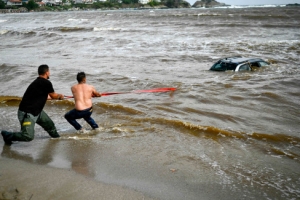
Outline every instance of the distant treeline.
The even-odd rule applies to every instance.
[[[285,6],[300,6],[300,4],[296,3],[294,4],[288,4]]]
[[[30,0],[26,3],[24,2],[23,1],[22,6],[11,5],[9,6],[5,4],[2,0],[0,0],[0,9],[20,9],[20,7],[22,7],[28,9],[28,11],[50,11],[55,10],[60,11],[67,10],[71,10],[75,8],[84,10],[87,9],[111,9],[134,8],[156,7],[165,8],[186,8],[191,7],[189,3],[183,0],[161,0],[161,2],[158,2],[155,0],[150,1],[149,3],[145,5],[139,3],[139,0],[124,0],[120,4],[118,0],[109,0],[105,2],[95,2],[91,4],[79,3],[66,3],[66,0],[63,0],[63,3],[60,5],[44,4],[46,5],[41,6],[36,2],[34,0]]]

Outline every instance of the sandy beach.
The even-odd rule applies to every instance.
[[[150,155],[145,152],[130,147],[131,143],[136,141],[136,138],[122,138],[110,140],[110,144],[97,143],[93,142],[96,136],[88,135],[80,135],[71,137],[64,133],[60,139],[52,139],[46,136],[43,137],[39,136],[34,140],[30,142],[18,142],[8,146],[1,141],[2,150],[0,160],[0,200],[21,199],[31,200],[48,199],[54,200],[58,199],[65,200],[97,199],[102,200],[128,200],[150,199],[173,200],[180,200],[184,199],[195,200],[208,200],[221,199],[226,200],[239,199],[243,199],[242,186],[236,186],[236,192],[232,192],[228,189],[230,186],[211,174],[212,168],[198,164],[188,158],[183,162],[179,162],[170,155],[160,154],[157,148],[155,155]],[[151,143],[150,138],[144,138],[146,142],[139,147],[144,148],[147,142]],[[105,137],[105,133],[101,133],[101,137]],[[253,196],[257,196],[254,192],[255,188],[252,192]],[[197,167],[196,171],[193,169]]]
[[[25,199],[37,200],[42,199],[60,199],[65,200],[84,199],[127,200],[152,199],[173,200],[190,199],[188,200],[236,199],[242,196],[241,192],[232,193],[228,190],[226,185],[219,181],[217,177],[209,176],[212,169],[198,165],[199,168],[197,172],[192,169],[196,166],[188,164],[189,160],[183,163],[175,160],[171,161],[173,156],[169,155],[169,159],[164,155],[159,153],[159,149],[156,150],[157,154],[151,156],[145,152],[130,148],[131,143],[136,141],[136,138],[120,138],[117,140],[110,140],[110,145],[104,145],[100,143],[94,143],[94,138],[90,135],[80,135],[71,137],[64,133],[60,139],[52,139],[46,136],[42,137],[39,136],[34,140],[30,142],[18,142],[8,146],[1,141],[2,150],[0,160],[0,200],[16,199],[20,200]],[[145,139],[145,144],[140,144],[141,148],[145,148],[147,141],[151,143],[150,138]],[[105,133],[101,133],[100,136],[105,137]]]
[[[140,193],[120,186],[105,184],[95,181],[90,178],[75,173],[71,171],[60,169],[56,169],[42,165],[35,165],[23,161],[5,158],[1,157],[0,162],[0,200],[6,200],[15,199],[19,200],[24,199],[36,200],[41,199],[71,199],[75,200],[88,199],[104,199],[108,200],[111,199],[116,200],[120,199],[124,200],[129,199],[152,199]]]

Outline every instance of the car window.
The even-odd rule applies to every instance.
[[[262,68],[262,66],[266,66],[270,65],[266,62],[263,61],[259,62],[259,64]]]
[[[251,71],[251,69],[249,65],[250,64],[245,64],[239,67],[239,71]]]
[[[237,64],[232,63],[228,63],[227,66],[227,70],[235,70],[237,65]]]
[[[221,63],[217,63],[211,68],[216,69],[221,69],[222,68]]]
[[[251,67],[260,67],[259,63],[257,62],[253,62],[252,64],[251,62]]]

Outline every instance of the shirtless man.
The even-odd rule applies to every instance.
[[[96,123],[91,117],[92,113],[92,97],[101,97],[101,93],[97,92],[93,86],[91,85],[86,84],[86,76],[84,72],[80,72],[77,74],[77,78],[78,84],[75,85],[71,87],[71,90],[73,94],[75,101],[75,109],[72,110],[66,113],[64,117],[75,129],[84,134],[84,130],[80,124],[75,120],[83,118],[94,130],[98,130],[100,128],[99,127]]]

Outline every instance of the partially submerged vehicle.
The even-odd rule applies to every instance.
[[[210,70],[215,71],[225,71],[229,70],[238,72],[239,71],[251,71],[255,69],[256,68],[258,68],[270,65],[270,63],[262,59],[258,58],[247,58],[239,56],[235,56],[233,57],[229,57],[221,59],[214,64],[210,69]]]

